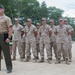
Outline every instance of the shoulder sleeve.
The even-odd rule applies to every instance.
[[[49,31],[52,31],[51,27],[49,25]]]
[[[41,32],[41,26],[39,29],[39,32]]]
[[[73,28],[70,24],[70,30],[73,31],[75,30]]]
[[[54,32],[57,32],[57,26],[55,26]]]
[[[24,29],[24,32],[26,32],[26,26]]]
[[[7,27],[13,26],[12,25],[12,23],[10,18],[8,16],[6,19]]]
[[[14,32],[14,26],[12,26],[12,32]]]
[[[21,24],[20,26],[21,30],[23,30],[23,26]]]
[[[67,31],[67,32],[71,32],[70,26],[65,26]]]
[[[37,29],[34,25],[34,30],[36,33]]]

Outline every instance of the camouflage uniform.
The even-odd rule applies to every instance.
[[[70,34],[68,37],[69,38],[68,49],[69,55],[69,59],[73,58],[72,57],[72,52],[71,51],[72,47],[72,43],[71,45],[72,38]],[[72,31],[74,31],[72,27],[73,26],[67,25],[69,30]]]
[[[69,43],[68,38],[68,34],[70,31],[67,26],[63,25],[64,26],[60,26],[58,25],[55,30],[55,31],[57,34],[56,38],[57,48],[57,54],[58,58],[61,58],[61,52],[64,51],[65,60],[66,59],[68,59],[68,45],[67,44]]]
[[[40,45],[39,40],[40,42],[40,36],[39,31],[41,30],[37,29],[37,32],[36,43],[37,54],[37,56],[40,51]]]
[[[50,51],[51,49],[51,56],[52,56],[52,48],[53,46],[55,56],[57,59],[57,50],[56,39],[56,35],[54,33],[55,29],[55,25],[53,25],[52,27],[51,25],[52,32],[52,36],[51,34],[50,40],[51,44],[50,42],[51,47]],[[52,58],[52,57],[51,57],[51,58]]]
[[[40,28],[40,52],[41,58],[44,58],[44,48],[46,48],[47,54],[48,59],[51,58],[50,45],[50,35],[49,37],[50,33],[49,33],[51,30],[50,26],[47,25],[43,26],[43,24]]]
[[[22,58],[25,58],[25,54],[26,44],[26,38],[24,33],[21,38],[21,42],[22,52]]]
[[[19,23],[16,27],[16,25],[13,26],[13,35],[14,33],[13,41],[13,58],[17,57],[16,56],[16,47],[18,47],[19,55],[20,53],[20,58],[22,58],[22,54],[21,43],[21,32],[23,28]]]
[[[35,35],[34,34],[37,30],[35,26],[31,24],[32,25],[28,27],[28,25],[26,25],[25,30],[24,30],[26,34],[26,58],[29,58],[31,54],[30,49],[31,47],[32,49],[32,51],[35,58],[37,57],[36,42]]]

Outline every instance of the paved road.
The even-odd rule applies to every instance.
[[[75,75],[75,43],[73,43],[72,47],[73,45],[72,49],[73,57],[73,62],[69,65],[64,64],[64,62],[63,62],[60,64],[55,64],[55,60],[53,56],[53,59],[52,64],[48,64],[47,62],[43,63],[33,63],[32,59],[30,62],[21,62],[19,61],[19,57],[17,54],[17,60],[15,61],[13,61],[13,72],[10,74],[9,75]],[[5,63],[3,59],[2,62],[2,71],[0,71],[0,75],[8,75],[7,72],[6,73]]]

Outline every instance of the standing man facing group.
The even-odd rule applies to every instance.
[[[1,51],[2,49],[5,59],[6,66],[7,70],[7,73],[11,73],[12,71],[12,63],[10,54],[9,43],[11,38],[12,32],[12,26],[11,19],[7,16],[4,14],[5,8],[4,10],[4,6],[0,4],[0,71],[1,69]]]

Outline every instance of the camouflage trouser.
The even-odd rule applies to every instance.
[[[26,57],[25,56],[26,45],[25,42],[23,42],[21,43],[22,51],[22,57]]]
[[[50,43],[45,43],[47,44],[40,43],[40,52],[41,58],[44,58],[44,48],[46,48],[47,56],[49,58],[51,58],[51,54],[50,50],[51,52],[50,47]]]
[[[13,41],[13,57],[16,57],[16,50],[18,49],[16,49],[18,46],[19,55],[20,53],[20,58],[22,58],[22,53],[21,42],[19,41]]]
[[[69,59],[73,58],[72,57],[72,49],[71,51],[72,47],[71,43],[69,43],[69,47],[68,51],[69,55]]]
[[[68,58],[68,47],[66,43],[57,43],[57,57],[60,58],[61,58],[61,53],[63,53],[65,58]]]
[[[56,58],[57,58],[57,47],[56,42],[52,42],[50,43],[51,47],[51,50],[50,48],[51,52],[51,57],[52,55],[52,47],[54,49],[54,53]]]
[[[26,43],[26,52],[25,53],[26,57],[30,57],[31,56],[31,52],[30,51],[32,47],[33,56],[36,57],[37,57],[37,56],[36,43],[34,42],[30,43]]]
[[[37,54],[37,56],[40,51],[40,44],[36,44]]]
[[[72,57],[72,49],[71,51],[72,47],[71,42],[70,42],[66,44],[68,45],[68,51],[69,59],[73,58]],[[65,58],[64,55],[64,51],[63,54],[63,58]]]

